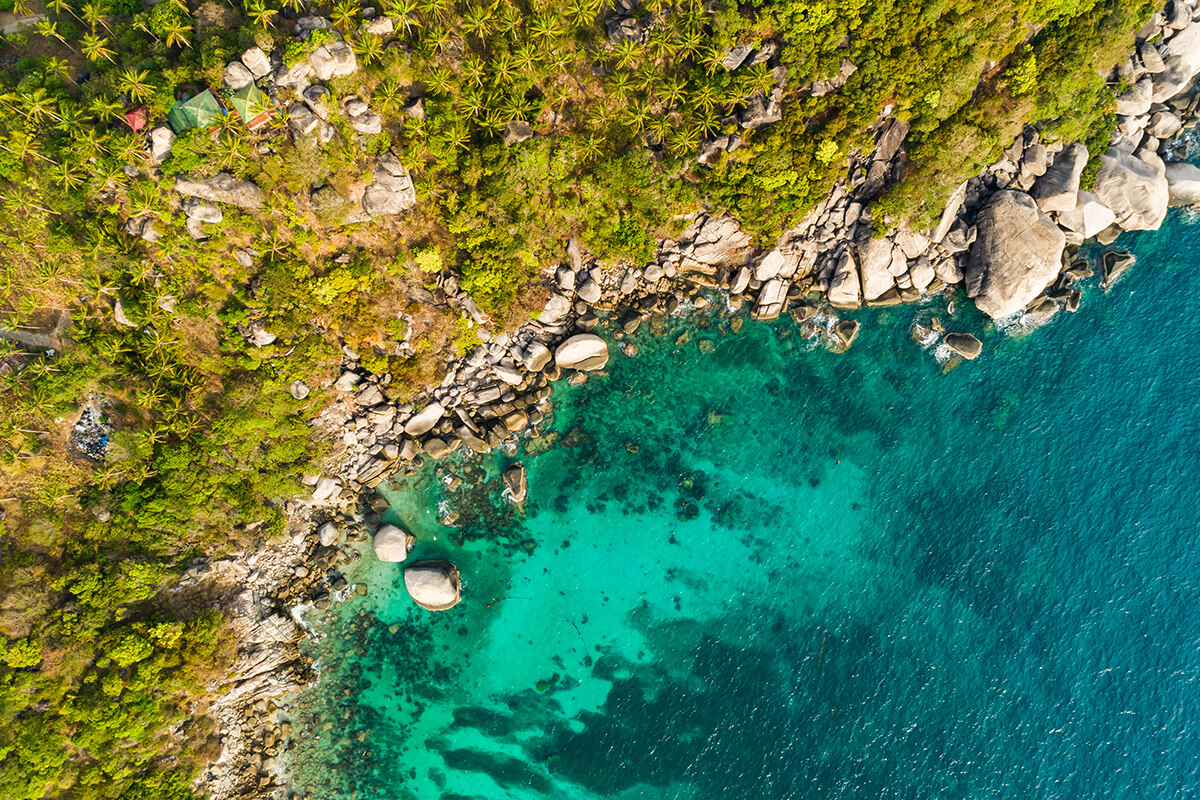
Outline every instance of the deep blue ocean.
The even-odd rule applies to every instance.
[[[833,354],[789,319],[732,330],[724,302],[637,333],[638,356],[614,355],[606,374],[580,387],[557,386],[547,434],[518,452],[441,465],[384,488],[393,505],[387,516],[419,537],[411,558],[450,557],[463,570],[464,602],[442,615],[422,611],[407,598],[398,565],[382,565],[369,550],[347,577],[368,587],[317,622],[325,638],[311,646],[323,677],[290,708],[300,737],[287,759],[294,790],[327,800],[428,800],[882,798],[1191,798],[1200,793],[1200,229],[1174,211],[1162,232],[1124,236],[1114,247],[1135,251],[1139,260],[1108,293],[1087,279],[1082,307],[1031,332],[987,326],[961,296],[951,316],[942,297],[919,307],[856,312],[864,327],[849,353]],[[935,350],[912,340],[912,325],[937,316],[947,329],[976,332],[986,345],[982,357],[944,372]],[[521,511],[501,497],[500,471],[516,458],[528,466],[530,497]]]

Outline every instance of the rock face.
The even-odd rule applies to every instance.
[[[180,176],[175,179],[174,189],[184,196],[195,197],[212,202],[228,204],[245,209],[259,209],[264,201],[264,195],[260,188],[252,182],[240,179],[228,173],[222,172],[209,179],[199,181]]]
[[[260,47],[255,46],[248,49],[242,54],[241,61],[252,74],[256,78],[260,78],[265,76],[271,72],[271,63],[269,58]]]
[[[861,285],[857,266],[852,255],[847,251],[842,255],[838,264],[833,273],[828,292],[828,298],[831,305],[838,308],[852,309],[861,306]]]
[[[1058,221],[1061,226],[1074,232],[1084,239],[1092,238],[1113,224],[1115,216],[1111,209],[1101,203],[1094,193],[1081,190],[1077,193],[1075,207],[1070,211],[1058,213]]]
[[[445,611],[457,605],[461,600],[461,580],[459,571],[454,564],[444,561],[425,561],[412,564],[403,571],[406,589],[417,604],[430,611]]]
[[[1165,166],[1157,154],[1141,151],[1136,155],[1111,150],[1101,158],[1094,190],[1098,200],[1114,212],[1116,224],[1125,231],[1140,230],[1154,230],[1161,226],[1167,212],[1169,192]]]
[[[373,538],[373,548],[380,561],[387,563],[394,563],[403,562],[406,558],[414,539],[408,532],[397,526],[389,524],[385,524],[378,529]]]
[[[1165,165],[1165,170],[1169,193],[1168,202],[1169,206],[1190,205],[1200,203],[1200,168],[1188,162],[1173,162]]]
[[[1066,242],[1064,234],[1027,194],[1005,190],[994,194],[977,218],[978,236],[970,249],[966,273],[968,295],[974,298],[978,308],[994,319],[1001,319],[1021,310],[1053,281],[1060,271],[1062,254]]]
[[[228,88],[235,91],[243,88],[254,82],[254,76],[248,68],[240,61],[233,61],[228,64],[223,73],[223,81]]]
[[[374,175],[374,180],[364,191],[362,203],[364,209],[371,217],[397,215],[415,206],[417,201],[416,191],[408,172],[393,154],[387,153],[379,158]]]
[[[558,346],[555,352],[555,363],[561,368],[589,371],[601,369],[608,363],[608,350],[606,342],[598,336],[584,333],[572,336]]]
[[[1075,142],[1062,151],[1047,170],[1034,184],[1030,192],[1040,208],[1046,212],[1056,212],[1071,211],[1076,206],[1081,176],[1089,157],[1087,149],[1082,143]]]
[[[317,533],[319,543],[325,547],[330,547],[336,544],[339,538],[340,532],[336,525],[332,522],[326,522],[318,528]]]

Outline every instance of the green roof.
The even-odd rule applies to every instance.
[[[208,89],[188,100],[176,102],[168,114],[168,121],[177,134],[192,128],[207,127],[213,126],[224,112],[216,99]]]
[[[245,123],[249,123],[264,112],[269,110],[271,106],[268,98],[255,84],[249,84],[236,92],[230,99],[229,104],[238,114]]]

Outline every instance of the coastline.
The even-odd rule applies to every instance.
[[[356,358],[347,358],[336,386],[342,397],[318,422],[346,443],[346,451],[327,476],[312,478],[313,495],[290,504],[290,538],[240,558],[193,568],[180,584],[209,579],[227,588],[222,603],[232,617],[239,641],[238,662],[231,677],[215,688],[211,710],[225,736],[221,759],[204,770],[198,782],[213,798],[282,796],[284,789],[275,759],[286,730],[276,717],[277,700],[304,687],[314,676],[297,645],[305,635],[290,614],[295,605],[327,603],[341,573],[329,572],[352,555],[345,541],[364,541],[383,510],[373,491],[390,473],[413,470],[426,457],[437,461],[462,448],[482,454],[539,429],[553,380],[583,381],[608,359],[589,349],[578,362],[552,357],[571,338],[610,323],[615,342],[656,316],[707,303],[703,291],[728,291],[732,309],[748,308],[753,319],[767,322],[786,313],[826,338],[831,350],[851,347],[859,323],[841,319],[841,311],[935,298],[953,303],[957,285],[965,283],[968,297],[987,295],[989,270],[979,268],[980,215],[1001,191],[1028,197],[1036,208],[1030,224],[1048,230],[1042,217],[1060,231],[1064,242],[1043,287],[1015,313],[1034,325],[1079,302],[1073,286],[1077,247],[1090,240],[1111,243],[1111,225],[1095,231],[1096,217],[1086,210],[1075,220],[1083,162],[1076,146],[1045,145],[1029,127],[996,163],[959,188],[933,232],[896,231],[876,240],[867,206],[903,169],[905,124],[886,117],[876,127],[876,151],[870,159],[851,162],[847,179],[797,226],[781,235],[775,248],[759,253],[731,218],[698,213],[678,241],[661,241],[654,263],[643,269],[604,267],[588,260],[572,242],[569,264],[548,277],[556,288],[540,317],[511,334],[494,334],[468,355],[450,363],[445,381],[428,393],[420,407],[388,403],[379,387],[387,379],[364,371]],[[1181,126],[1150,149],[1140,139],[1163,111],[1136,86],[1117,106],[1128,111],[1109,159],[1126,172],[1143,172],[1134,160],[1150,165],[1155,190],[1169,191],[1169,175],[1158,154],[1197,120],[1197,95],[1186,91],[1183,106],[1167,105]],[[1034,195],[1040,179],[1065,174],[1066,185],[1056,195],[1076,198],[1072,209],[1043,208]],[[470,310],[474,304],[448,275],[439,282],[450,301]],[[989,221],[982,226],[985,240],[1020,239],[1008,227]],[[334,520],[340,538],[319,540],[315,529]],[[1199,23],[1186,27],[1200,47]],[[1060,156],[1070,160],[1070,169],[1059,169]],[[1029,202],[1011,200],[1029,212]]]

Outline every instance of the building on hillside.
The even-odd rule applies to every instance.
[[[236,91],[229,100],[230,107],[237,113],[249,130],[256,131],[269,123],[273,115],[274,109],[269,97],[252,83]]]
[[[224,108],[210,90],[206,89],[188,100],[176,102],[168,113],[168,121],[177,135],[193,128],[208,128],[214,126],[225,113]]]

